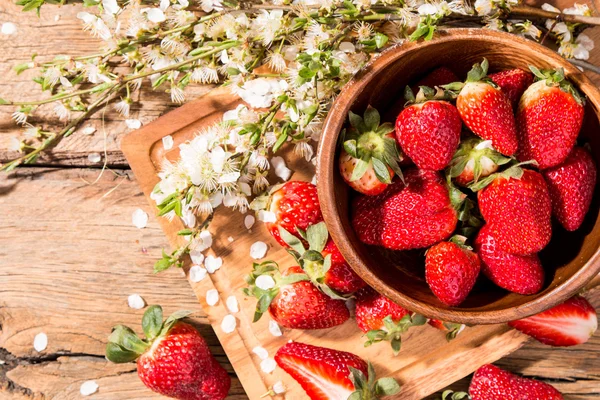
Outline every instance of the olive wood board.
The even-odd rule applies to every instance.
[[[444,333],[427,325],[410,329],[403,337],[402,350],[395,358],[388,343],[380,343],[367,348],[363,346],[365,339],[352,318],[339,327],[323,330],[283,330],[283,336],[274,338],[268,330],[269,314],[256,323],[252,323],[256,300],[245,297],[241,290],[245,285],[244,276],[250,272],[253,261],[249,254],[250,245],[259,240],[267,243],[269,248],[265,258],[275,261],[284,269],[294,264],[293,258],[273,240],[262,222],[257,221],[250,231],[244,227],[244,215],[220,206],[209,229],[213,235],[213,246],[209,253],[223,258],[223,266],[198,283],[190,282],[250,400],[258,400],[277,380],[282,380],[287,388],[286,394],[273,398],[293,400],[307,399],[307,395],[293,379],[278,367],[272,374],[265,374],[260,367],[260,360],[251,350],[258,345],[266,348],[271,358],[282,345],[291,340],[352,352],[373,363],[378,377],[391,376],[397,379],[402,386],[401,392],[392,398],[407,400],[421,399],[468,375],[483,364],[493,362],[522,346],[529,338],[505,325],[492,325],[468,327],[451,342],[446,341]],[[149,196],[159,179],[158,174],[163,158],[178,159],[178,145],[192,138],[200,129],[220,120],[224,112],[241,104],[241,100],[224,88],[219,88],[198,99],[176,109],[124,137],[122,141],[122,149],[144,193],[151,205],[156,206]],[[314,173],[314,167],[288,150],[283,155],[288,165],[294,172],[292,180],[311,180]],[[237,320],[237,329],[228,335],[221,330],[220,323],[228,311],[224,301],[233,294],[240,304],[240,311],[234,314]],[[176,233],[185,227],[179,219],[158,218],[172,246],[179,246],[183,239]],[[220,292],[220,302],[214,306],[208,306],[205,299],[206,292],[213,287]],[[167,151],[163,148],[162,138],[170,134],[174,140],[174,147]],[[187,256],[183,268],[187,275],[192,262]],[[589,287],[600,282],[597,277]]]

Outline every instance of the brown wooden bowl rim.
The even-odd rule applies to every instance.
[[[439,31],[433,40],[426,42],[411,42],[392,46],[373,59],[344,87],[332,106],[325,121],[318,151],[317,178],[318,195],[324,219],[336,244],[352,268],[371,286],[401,306],[431,318],[467,324],[483,324],[502,323],[534,315],[566,300],[576,294],[600,272],[600,249],[598,249],[576,273],[556,287],[537,298],[520,305],[498,310],[480,311],[470,311],[463,309],[449,309],[437,307],[412,298],[391,288],[370,270],[368,264],[364,263],[345,235],[341,218],[337,211],[334,189],[335,158],[338,136],[345,122],[345,118],[356,97],[381,68],[386,67],[407,53],[418,50],[435,43],[448,42],[460,39],[482,39],[497,43],[501,46],[525,46],[563,67],[566,75],[585,94],[595,110],[597,115],[600,108],[600,91],[581,71],[553,51],[537,43],[511,34],[480,29],[457,28]]]

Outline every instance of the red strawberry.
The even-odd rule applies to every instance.
[[[435,69],[428,74],[411,87],[414,92],[417,92],[421,86],[431,87],[431,88],[455,82],[459,80],[458,76],[447,67],[442,66]]]
[[[338,161],[341,175],[345,182],[358,192],[369,195],[378,195],[391,183],[394,174],[402,175],[399,167],[400,155],[393,136],[393,125],[387,122],[380,125],[380,116],[377,110],[369,106],[364,113],[364,119],[352,112],[349,113],[351,127],[347,132],[344,139],[342,152]]]
[[[503,288],[516,293],[527,295],[533,294],[538,292],[542,289],[544,282],[544,271],[537,253],[525,256],[516,255],[504,252],[497,248],[496,241],[491,232],[489,225],[485,225],[479,232],[474,243],[475,249],[481,260],[482,272],[493,282],[497,285]]]
[[[342,351],[295,342],[289,342],[280,348],[275,355],[275,360],[280,367],[294,378],[303,388],[311,400],[338,400],[347,399],[357,391],[361,394],[352,398],[377,400],[381,397],[397,393],[401,389],[393,378],[385,378],[375,381],[373,367],[354,354]]]
[[[330,237],[322,253],[324,257],[331,256],[331,267],[327,272],[324,279],[324,283],[333,289],[343,294],[348,294],[353,293],[367,285],[352,269],[341,254],[337,246]]]
[[[383,341],[390,341],[394,354],[398,354],[401,346],[401,334],[407,331],[411,326],[422,325],[425,323],[425,319],[419,315],[411,315],[412,313],[398,305],[369,287],[365,287],[358,292],[356,296],[356,306],[355,313],[358,326],[361,331],[367,334],[368,341],[364,345],[369,346],[375,343]]]
[[[518,130],[519,150],[517,156],[519,160],[524,161],[534,159],[541,170],[561,164],[567,157],[574,145],[582,125],[584,113],[583,99],[574,87],[565,79],[563,70],[553,71],[540,71],[535,68],[531,68],[534,73],[540,80],[529,87],[520,99],[516,118]]]
[[[518,166],[513,166],[505,171],[490,176],[470,188],[474,190],[484,189],[479,191],[478,198],[480,211],[486,222],[490,225],[488,229],[495,239],[498,250],[514,254],[525,255],[536,253],[543,249],[551,239],[551,212],[552,208],[547,186],[541,174],[535,171],[523,169]]]
[[[298,237],[297,228],[304,230],[309,226],[317,223],[323,221],[320,206],[317,195],[317,189],[315,185],[309,182],[295,181],[290,181],[277,188],[271,195],[267,210],[275,214],[276,221],[265,224],[271,234],[282,246],[287,247],[286,243],[281,239],[279,229],[280,227]]]
[[[453,105],[445,101],[427,99],[435,97],[433,89],[423,87],[419,92],[416,99],[408,87],[407,90],[407,99],[415,103],[405,108],[398,116],[396,122],[396,138],[404,153],[421,169],[442,170],[448,165],[459,144],[462,124],[459,113]],[[426,89],[428,94],[424,94]]]
[[[584,298],[580,296],[575,296],[560,304],[536,315],[527,318],[507,323],[512,327],[532,337],[542,343],[553,346],[571,346],[585,343],[596,332],[598,325],[598,321],[596,311],[592,305]]]
[[[485,178],[498,170],[499,166],[507,163],[512,159],[501,155],[491,147],[491,141],[487,140],[485,141],[477,137],[471,137],[462,141],[450,164],[450,176],[460,185],[465,187],[473,183],[478,182],[480,178]]]
[[[480,261],[478,256],[473,252],[471,248],[464,245],[466,237],[456,236],[447,242],[441,242],[431,247],[426,253],[425,266],[425,274],[426,280],[432,291],[440,301],[449,306],[458,306],[464,301],[473,287],[479,274],[480,268]]]
[[[163,323],[162,307],[154,305],[148,308],[144,314],[142,326],[147,339],[140,340],[131,329],[121,325],[115,326],[110,336],[106,351],[106,357],[111,361],[117,363],[131,362],[137,358],[138,375],[144,384],[153,391],[169,397],[184,400],[220,400],[226,397],[230,387],[231,380],[227,372],[219,364],[210,352],[207,343],[194,327],[178,320],[190,314],[190,312],[179,312],[174,314]]]
[[[492,140],[493,147],[506,156],[516,153],[518,146],[515,121],[510,101],[502,91],[498,88],[486,77],[488,67],[488,63],[485,58],[481,64],[475,64],[467,76],[467,80],[461,88],[456,100],[456,106],[465,125],[478,136],[487,140]],[[454,84],[449,85],[449,87],[454,88]]]
[[[300,267],[290,267],[281,275],[276,263],[269,261],[259,264],[255,264],[252,273],[245,278],[249,286],[243,290],[246,295],[256,297],[258,301],[254,317],[254,322],[258,321],[264,312],[269,311],[274,320],[284,327],[292,329],[324,329],[343,324],[349,317],[349,312],[343,300],[335,300],[322,293],[309,281],[309,277],[304,273]]]
[[[446,338],[448,342],[456,338],[457,335],[465,329],[465,325],[456,323],[449,322],[445,322],[440,320],[434,319],[429,319],[428,324],[437,329],[446,332]]]
[[[525,91],[534,81],[534,76],[529,72],[518,68],[503,71],[489,75],[489,77],[493,82],[497,84],[509,100],[514,108],[517,106],[522,95]]]
[[[574,231],[580,227],[590,206],[596,182],[596,167],[593,159],[589,152],[582,148],[575,147],[565,161],[561,164],[543,171],[544,177],[547,183],[552,205],[553,214],[563,226],[569,231]]]
[[[473,400],[563,400],[561,393],[551,386],[542,382],[517,376],[490,364],[481,367],[476,371],[472,379],[469,389],[469,394]]]
[[[366,244],[383,246],[390,249],[403,250],[428,247],[449,237],[455,229],[457,222],[457,214],[451,203],[448,190],[442,178],[437,172],[417,169],[409,169],[404,176],[405,183],[398,180],[381,194],[377,196],[362,196],[357,198],[354,204],[352,218],[352,224],[360,240]]]

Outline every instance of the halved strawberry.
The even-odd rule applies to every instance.
[[[369,106],[364,113],[364,118],[350,111],[349,116],[351,127],[347,131],[343,140],[343,147],[338,161],[341,175],[345,182],[356,191],[368,195],[376,195],[381,193],[392,181],[394,174],[402,175],[399,165],[400,155],[393,134],[394,128],[392,124],[387,122],[380,125],[380,116],[377,110]]]
[[[489,78],[500,87],[511,103],[514,109],[517,106],[522,95],[525,91],[534,81],[534,76],[529,72],[518,68],[503,71],[489,75]]]
[[[275,355],[275,360],[279,366],[296,380],[303,388],[311,400],[324,400],[369,399],[376,400],[381,397],[397,393],[401,389],[393,378],[385,378],[375,381],[375,374],[372,366],[357,356],[351,353],[297,342],[289,342],[280,348]]]
[[[310,281],[308,276],[304,273],[300,267],[290,267],[281,275],[277,264],[271,261],[267,261],[260,264],[254,264],[252,273],[245,278],[248,285],[243,292],[248,296],[254,297],[258,299],[254,317],[254,322],[258,321],[267,310],[280,325],[291,329],[324,329],[343,324],[349,317],[349,312],[344,300],[335,300],[319,291]]]
[[[449,341],[453,340],[459,334],[464,330],[465,326],[464,324],[461,324],[449,322],[445,322],[440,320],[434,319],[429,319],[428,322],[429,325],[439,330],[446,332],[446,340]]]
[[[494,150],[490,140],[483,140],[477,137],[471,137],[462,141],[459,146],[450,163],[449,170],[450,177],[458,184],[465,187],[473,183],[477,183],[479,179],[487,177],[498,170],[499,166],[507,164],[511,159]]]
[[[584,298],[580,296],[575,296],[560,304],[536,315],[519,320],[514,321],[507,323],[512,327],[532,337],[542,343],[547,345],[563,347],[576,345],[584,343],[594,334],[598,327],[597,313],[593,306]]]

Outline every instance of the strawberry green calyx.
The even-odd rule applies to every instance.
[[[384,328],[369,331],[366,334],[368,340],[364,344],[365,348],[383,341],[389,341],[391,345],[394,355],[396,355],[400,352],[401,346],[401,335],[407,331],[410,327],[423,325],[427,322],[426,318],[419,314],[407,314],[398,321],[394,321],[391,315],[389,315],[383,319]]]
[[[324,257],[322,253],[326,245],[329,235],[325,222],[322,222],[309,226],[306,231],[298,229],[298,233],[309,245],[307,250],[302,241],[283,228],[279,228],[280,238],[291,247],[287,250],[296,260],[302,269],[307,275],[311,282],[323,293],[333,299],[340,300],[347,300],[350,296],[344,295],[329,287],[325,282],[325,277],[331,266],[331,256],[329,253]]]
[[[473,192],[477,192],[483,189],[490,184],[497,178],[514,179],[520,179],[523,175],[524,171],[521,167],[525,165],[537,165],[537,162],[534,160],[530,160],[524,162],[518,163],[503,171],[492,174],[476,183],[469,186],[469,187]]]
[[[446,338],[447,341],[449,342],[456,338],[459,333],[464,329],[465,325],[456,323],[448,322],[443,322],[444,327],[447,329]]]
[[[142,328],[145,335],[145,339],[140,339],[132,329],[122,325],[118,325],[114,327],[108,339],[108,343],[106,349],[106,358],[110,361],[116,363],[125,363],[133,361],[148,350],[155,341],[166,336],[170,329],[174,326],[176,322],[186,317],[192,313],[191,311],[183,310],[174,313],[163,322],[163,314],[162,307],[158,305],[151,305],[145,312],[142,319]]]
[[[258,299],[257,305],[255,311],[253,322],[257,322],[268,309],[270,305],[279,292],[281,287],[302,281],[308,281],[309,277],[305,274],[291,274],[284,277],[280,272],[278,264],[273,261],[266,261],[259,264],[254,262],[252,272],[244,278],[249,287],[243,289],[244,294],[250,297],[254,297]]]
[[[419,86],[419,90],[416,95],[415,95],[409,85],[405,87],[404,95],[406,102],[404,107],[414,104],[420,104],[432,100],[444,100],[448,101],[452,100],[457,96],[453,91],[445,90],[441,87],[437,87],[433,88],[426,86]]]
[[[555,70],[549,69],[545,69],[541,70],[533,66],[529,66],[529,68],[534,75],[536,81],[545,81],[548,87],[549,86],[559,87],[564,92],[571,94],[578,104],[585,105],[585,99],[570,81],[565,78],[564,70],[562,67]]]
[[[396,394],[401,390],[400,386],[394,378],[381,378],[376,381],[376,375],[372,364],[369,361],[368,366],[368,376],[365,377],[363,372],[349,365],[350,377],[355,389],[348,398],[348,400],[377,400],[383,397]]]
[[[483,82],[488,84],[497,89],[500,87],[490,79],[487,74],[489,67],[489,63],[485,57],[482,62],[474,64],[471,70],[468,72],[466,82],[455,82],[445,85],[440,86],[447,91],[452,92],[456,94],[468,83]]]
[[[464,193],[452,182],[450,174],[447,169],[446,176],[446,184],[448,188],[450,201],[457,214],[457,218],[460,223],[458,231],[464,236],[469,238],[473,236],[483,224],[476,202],[472,200]]]
[[[391,183],[391,177],[388,167],[402,178],[402,173],[398,164],[401,159],[396,142],[391,134],[394,130],[393,124],[386,122],[380,125],[380,115],[378,111],[372,107],[368,106],[362,117],[350,111],[349,116],[351,127],[347,132],[342,142],[344,150],[351,156],[358,160],[355,168],[349,180],[354,181],[361,179],[371,164],[378,180],[387,184]]]
[[[468,393],[464,392],[454,392],[451,390],[447,390],[442,393],[442,400],[464,400],[471,399],[471,398]]]
[[[449,242],[456,244],[463,249],[471,251],[474,249],[470,246],[466,245],[467,237],[466,237],[462,235],[453,235],[449,240]]]
[[[448,172],[451,178],[455,178],[459,176],[464,172],[471,160],[473,165],[473,182],[477,183],[485,171],[484,163],[489,163],[490,161],[499,166],[504,165],[514,159],[503,155],[491,147],[491,141],[485,141],[477,137],[472,137],[463,141],[456,152],[449,166]]]

